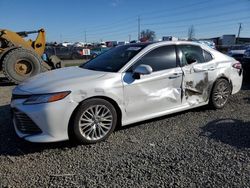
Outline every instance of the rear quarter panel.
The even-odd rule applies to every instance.
[[[230,83],[232,87],[232,94],[234,94],[240,91],[242,84],[243,77],[242,70],[237,69],[233,68],[233,64],[237,63],[239,62],[232,58],[217,51],[213,50],[213,54],[215,58],[215,63],[216,71],[213,71],[212,75],[211,73],[211,80],[217,81],[219,78],[223,78],[227,79]]]

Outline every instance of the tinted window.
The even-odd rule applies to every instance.
[[[204,50],[203,50],[205,62],[208,62],[212,60],[213,59],[212,55],[208,52]]]
[[[152,67],[153,71],[158,71],[172,68],[176,67],[176,57],[175,46],[164,46],[155,49],[145,55],[130,68],[130,71],[135,68],[139,65],[142,64],[149,65]]]
[[[199,46],[191,45],[180,45],[177,47],[181,50],[182,54],[181,61],[183,65],[194,63],[196,61],[197,63],[201,63],[205,62],[205,60],[203,55],[203,51]]]
[[[116,72],[118,71],[130,60],[143,49],[146,45],[125,45],[123,46],[116,47],[112,49],[111,49],[104,53],[91,60],[86,63],[81,65],[80,67],[91,70],[103,71],[108,72]]]

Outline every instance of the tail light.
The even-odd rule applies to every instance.
[[[232,65],[232,67],[236,69],[242,69],[242,66],[240,62],[238,62]]]

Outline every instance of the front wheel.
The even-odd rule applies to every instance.
[[[103,99],[90,99],[82,103],[76,114],[74,119],[73,130],[75,138],[82,143],[92,144],[106,139],[113,131],[114,130],[117,123],[117,114],[115,109],[113,105],[107,101]]]
[[[211,106],[215,108],[215,109],[219,109],[223,108],[226,104],[231,93],[231,86],[229,82],[225,79],[220,79],[216,81],[212,90],[210,101]]]

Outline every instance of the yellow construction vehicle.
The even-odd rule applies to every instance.
[[[60,66],[56,66],[51,62],[44,62],[41,57],[44,53],[46,41],[46,34],[44,28],[37,31],[33,31],[13,32],[9,30],[4,29],[0,29],[0,70],[2,70],[5,76],[11,81],[18,84],[28,78],[35,75],[40,73]],[[30,38],[27,42],[24,38],[33,33],[38,33],[36,38],[33,42]]]

